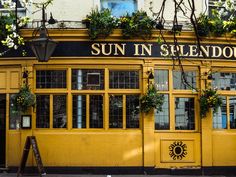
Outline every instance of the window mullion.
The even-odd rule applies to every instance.
[[[229,96],[226,96],[226,108],[227,112],[226,110],[227,114],[227,129],[230,129],[230,107]]]
[[[126,95],[123,95],[123,129],[126,129]]]
[[[90,128],[89,124],[90,126],[90,98],[89,100],[90,95],[86,94],[86,129]]]
[[[52,129],[53,127],[53,96],[54,95],[50,94],[50,105],[49,103],[50,107],[50,112],[49,110],[50,114],[49,112],[50,117],[49,115],[50,124],[49,128]]]

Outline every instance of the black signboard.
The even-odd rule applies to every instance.
[[[20,165],[18,169],[17,176],[17,177],[22,176],[23,173],[25,168],[28,156],[30,149],[31,145],[32,147],[33,152],[35,159],[35,160],[37,164],[38,171],[40,176],[45,175],[46,175],[46,173],[43,166],[40,154],[37,143],[36,138],[35,136],[27,136],[23,152]]]

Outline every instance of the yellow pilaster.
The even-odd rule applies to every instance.
[[[212,166],[212,154],[213,156],[212,149],[212,112],[208,112],[206,117],[205,118],[201,118],[201,127],[202,135],[201,140],[202,158],[202,166],[206,167],[207,166]],[[200,71],[201,77],[201,89],[205,89],[208,85],[209,84],[209,80],[207,80],[207,76],[210,70],[209,63],[206,63],[206,66],[201,67]]]
[[[154,111],[151,111],[147,114],[143,113],[142,115],[143,121],[143,144],[143,166],[146,167],[153,167],[155,163],[155,154],[154,131]],[[143,94],[146,93],[147,89],[148,81],[148,71],[153,71],[154,73],[154,65],[152,64],[152,60],[145,60],[145,64],[143,66],[143,74],[142,72],[143,78],[143,86],[142,84],[143,90]]]

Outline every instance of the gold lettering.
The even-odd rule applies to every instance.
[[[220,57],[222,55],[222,49],[219,46],[212,46],[212,48],[213,50],[212,50],[212,57]],[[218,55],[217,55],[217,50],[218,50]],[[218,49],[216,50],[216,49]]]
[[[115,48],[115,50],[114,55],[118,55],[118,49],[119,51],[122,55],[125,55],[125,48],[126,44],[120,44],[122,45],[116,44],[114,44]]]
[[[144,44],[140,45],[142,46],[142,54],[140,55],[145,56],[145,52],[146,53],[150,56],[152,52],[152,44],[148,44],[148,46],[147,46]]]
[[[100,53],[100,47],[99,49],[100,45],[101,44],[95,43],[93,44],[92,45],[92,49],[91,54],[94,55],[99,55]]]
[[[226,58],[231,58],[233,55],[233,49],[231,47],[227,46],[223,48],[223,56]],[[229,49],[228,52],[229,50],[229,54],[227,56],[227,51],[226,50]]]
[[[165,57],[169,55],[168,47],[167,44],[162,44],[160,47],[161,51],[160,52],[161,56]]]
[[[103,43],[101,44],[102,50],[102,54],[105,55],[111,55],[112,51],[112,45],[114,44],[108,43],[110,44]],[[106,49],[108,49],[108,51],[106,54]],[[109,47],[106,47],[107,46]]]
[[[189,45],[189,56],[192,57],[197,57],[198,55],[197,50],[197,46],[195,45]]]
[[[209,57],[210,51],[210,46],[206,46],[206,49],[204,46],[200,46],[201,50],[200,51],[200,55],[198,56],[203,57],[203,52],[205,57]]]
[[[134,44],[135,48],[135,51],[134,56],[136,56],[140,55],[139,52],[139,45],[141,44]]]

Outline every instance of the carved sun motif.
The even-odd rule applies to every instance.
[[[172,143],[169,147],[169,151],[170,151],[169,153],[170,157],[174,160],[182,160],[182,158],[184,158],[187,154],[187,145],[185,144],[181,141],[176,141]]]

